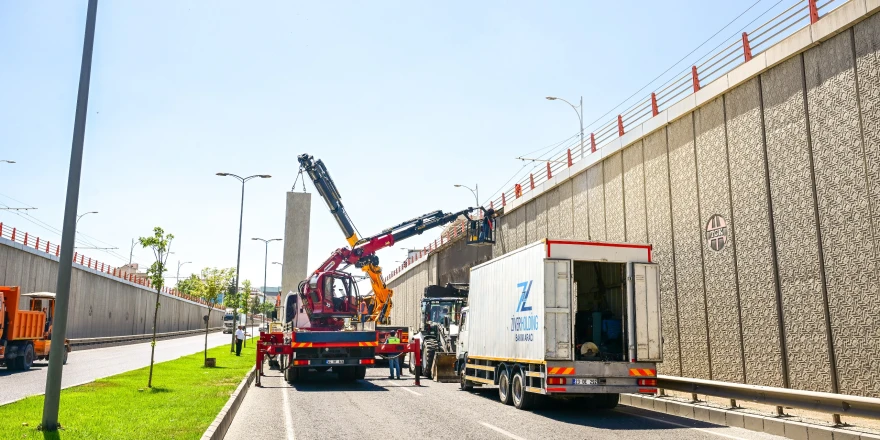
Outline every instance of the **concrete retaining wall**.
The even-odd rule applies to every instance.
[[[664,349],[663,374],[809,390],[880,397],[880,328],[875,321],[880,312],[880,99],[880,14],[862,20],[866,2],[854,1],[823,18],[826,33],[817,39],[818,26],[809,27],[764,53],[776,64],[714,97],[706,98],[658,129],[626,145],[603,152],[590,168],[544,184],[543,190],[510,204],[498,225],[499,236],[493,254],[497,256],[544,237],[654,244],[654,260],[661,264]],[[706,232],[719,225],[710,221],[715,215],[723,217],[727,242],[716,250]],[[828,22],[850,23],[831,33]]]
[[[156,291],[75,264],[71,281],[71,295],[69,305],[68,338],[86,338],[129,335],[152,333],[152,322],[156,299]],[[0,285],[19,285],[23,293],[41,291],[54,292],[57,282],[58,258],[0,237]],[[209,309],[205,306],[163,293],[160,297],[160,305],[157,327],[157,332],[171,332],[204,328],[203,317]],[[210,327],[221,327],[223,311],[213,310],[210,314]],[[26,301],[22,301],[22,306],[26,306]]]

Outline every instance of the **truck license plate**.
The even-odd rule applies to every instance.
[[[598,383],[598,379],[573,379],[573,384],[576,385],[597,385]]]
[[[326,363],[329,364],[344,364],[344,360],[327,360]]]

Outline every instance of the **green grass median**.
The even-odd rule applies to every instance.
[[[63,428],[55,433],[44,433],[37,430],[42,418],[44,396],[35,396],[0,407],[0,439],[95,439],[147,439],[151,440],[170,439],[199,439],[225,404],[245,375],[254,365],[256,342],[248,341],[247,347],[242,349],[240,358],[229,352],[229,346],[225,345],[208,350],[208,357],[216,358],[217,368],[203,368],[203,352],[154,365],[153,389],[146,388],[148,367],[97,380],[91,383],[62,390],[59,420]]]

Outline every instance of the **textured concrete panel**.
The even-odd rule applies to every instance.
[[[831,369],[827,343],[816,223],[804,101],[802,60],[799,55],[775,67],[762,75],[766,144],[773,211],[772,216],[776,234],[779,280],[782,295],[785,338],[788,357],[790,387],[798,389],[832,392]]]
[[[526,243],[526,231],[527,227],[526,222],[525,208],[524,205],[510,214],[514,217],[515,231],[513,242],[513,248],[515,249],[524,246]]]
[[[547,237],[556,239],[559,238],[559,232],[561,229],[561,211],[559,203],[559,197],[558,186],[546,192],[543,196],[547,198],[548,223],[547,221]]]
[[[873,217],[874,252],[875,264],[880,264],[880,224],[877,220],[878,210],[880,210],[880,14],[876,14],[854,27],[854,34],[856,54],[856,66],[862,129],[863,133],[863,146],[865,150],[865,157],[867,178]]]
[[[589,229],[589,194],[587,182],[587,172],[583,172],[573,177],[572,182],[572,202],[573,224],[573,238],[580,240],[586,240],[590,238]]]
[[[866,178],[865,158],[862,145],[855,77],[851,30],[847,31],[806,52],[804,58],[817,200],[824,258],[829,310],[838,373],[839,393],[859,393],[880,398],[880,328],[876,306],[880,303],[880,286],[876,261],[872,254],[874,250],[871,208]]]
[[[531,200],[524,206],[526,227],[526,234],[525,243],[531,243],[538,240],[537,233],[537,226],[536,219],[537,215],[536,208],[536,200]]]
[[[647,228],[645,198],[645,186],[643,160],[643,142],[641,141],[623,150],[624,190],[626,233],[626,241],[636,243],[647,243]]]
[[[700,218],[694,146],[693,117],[689,115],[672,123],[668,130],[670,182],[677,286],[682,357],[682,371],[685,377],[711,379],[711,374],[707,355],[710,349],[708,344],[705,297],[702,264],[702,224]]]
[[[669,183],[669,175],[666,132],[665,128],[645,137],[644,148],[645,195],[647,215],[647,241],[653,245],[653,260],[660,266],[662,328],[664,345],[663,350],[664,362],[659,365],[661,373],[682,376],[678,316],[678,303],[676,285],[676,271],[673,241]]]
[[[606,240],[605,202],[603,163],[599,162],[586,171],[588,195],[589,229],[589,239],[600,241]]]
[[[282,287],[282,295],[287,295],[288,292],[296,292],[300,282],[306,278],[309,272],[308,259],[311,201],[311,193],[286,192],[285,228],[283,246]]]
[[[730,220],[736,226],[736,264],[740,296],[742,330],[745,362],[745,383],[767,386],[784,387],[782,352],[774,270],[775,266],[769,214],[769,198],[767,186],[760,98],[757,79],[753,79],[730,92],[725,99],[727,126],[729,166],[732,191],[732,214]]]
[[[701,240],[703,248],[703,261],[711,353],[712,379],[744,383],[744,374],[738,289],[735,261],[735,226],[731,217],[727,146],[723,98],[718,98],[708,103],[695,112],[696,153],[700,203],[700,219],[704,234],[711,216],[720,215],[725,219],[727,225],[728,243],[718,250],[713,250],[705,236]]]
[[[559,186],[557,189],[559,193],[560,220],[560,224],[557,238],[564,239],[574,239],[573,228],[573,197],[572,192],[573,186],[573,182],[569,180]]]
[[[536,220],[536,237],[533,241],[547,238],[548,234],[548,213],[547,209],[548,195],[545,193],[535,198]]]
[[[622,161],[622,153],[616,153],[603,161],[604,175],[605,206],[606,228],[606,240],[613,242],[624,242],[626,239],[626,230],[624,208]]]

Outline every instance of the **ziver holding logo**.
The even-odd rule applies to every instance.
[[[532,284],[532,280],[519,283],[516,285],[520,289],[520,298],[515,309],[515,313],[511,318],[510,332],[515,333],[515,342],[529,342],[534,340],[534,333],[538,328],[538,315],[531,313],[527,313],[532,311],[532,307],[527,305]]]

